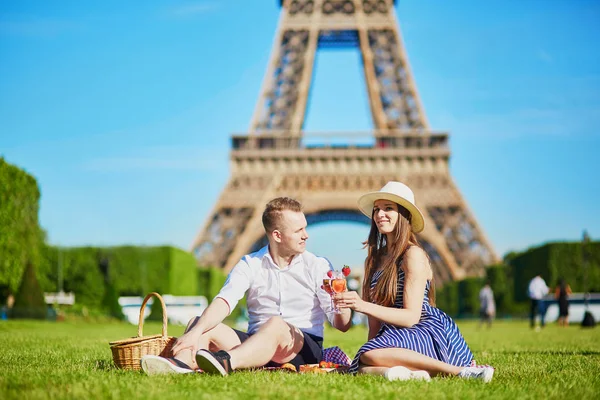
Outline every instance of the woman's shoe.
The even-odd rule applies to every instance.
[[[409,380],[411,377],[411,372],[408,368],[401,366],[394,366],[396,367],[391,367],[385,372],[385,376],[389,381],[404,380]]]
[[[431,380],[431,378],[428,372],[423,370],[420,370],[416,371],[411,371],[411,377],[410,379],[420,380],[429,381]]]
[[[417,371],[412,371],[405,367],[401,366],[394,366],[396,367],[391,367],[386,371],[385,376],[389,381],[404,380],[421,380],[430,381],[431,379],[430,375],[425,371],[421,370]]]
[[[481,380],[486,383],[490,382],[492,379],[495,371],[493,367],[487,366],[479,366],[475,367],[466,367],[462,370],[460,372],[457,376],[463,379],[477,379]]]

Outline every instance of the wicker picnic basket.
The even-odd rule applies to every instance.
[[[109,343],[111,349],[114,362],[118,368],[130,370],[140,370],[140,360],[145,355],[158,355],[168,357],[172,355],[171,350],[176,338],[167,336],[167,312],[165,304],[161,296],[157,292],[152,292],[145,297],[141,306],[139,315],[138,332],[137,337],[114,341]],[[156,297],[162,306],[163,317],[162,326],[162,334],[147,336],[142,335],[143,330],[144,314],[145,308],[148,301],[151,297]]]

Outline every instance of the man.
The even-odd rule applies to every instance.
[[[543,278],[538,274],[530,282],[528,288],[528,295],[531,300],[530,319],[530,324],[531,328],[535,328],[535,318],[537,313],[540,313],[541,327],[543,328],[545,324],[544,317],[545,319],[545,307],[543,297],[548,294],[549,290]],[[540,331],[540,327],[536,327],[536,331]]]
[[[206,373],[226,375],[236,369],[279,365],[292,362],[296,367],[302,364],[320,362],[322,357],[323,327],[325,316],[338,330],[347,331],[350,326],[350,311],[346,310],[341,314],[333,314],[329,296],[321,287],[323,278],[331,268],[328,261],[305,250],[308,235],[306,231],[307,223],[299,202],[290,198],[282,197],[269,201],[263,213],[262,220],[269,244],[257,252],[244,256],[231,271],[222,289],[202,315],[191,320],[184,333],[173,346],[174,359],[168,359],[156,356],[144,356],[141,361],[142,368],[148,375],[170,373],[189,373],[199,368]],[[235,307],[246,292],[249,324],[247,333],[235,330],[222,323]]]
[[[479,295],[480,305],[480,320],[479,327],[481,327],[485,321],[488,325],[488,328],[491,328],[493,319],[496,313],[496,309],[494,297],[493,292],[491,288],[490,281],[486,281],[486,283],[480,291]]]

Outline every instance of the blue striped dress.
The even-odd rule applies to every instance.
[[[359,367],[360,356],[367,351],[386,348],[402,348],[412,350],[432,358],[457,366],[469,366],[473,360],[473,356],[458,328],[451,318],[428,302],[428,293],[430,289],[430,281],[427,281],[423,299],[421,317],[419,322],[410,328],[404,328],[383,322],[377,335],[362,346],[356,355],[350,367],[350,372],[356,373]],[[405,272],[400,268],[398,279],[397,294],[394,307],[403,309],[403,298]],[[375,273],[372,279],[371,288],[373,288],[381,275],[381,270]]]

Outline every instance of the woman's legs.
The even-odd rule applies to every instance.
[[[399,348],[386,348],[367,351],[361,355],[360,361],[363,366],[358,371],[364,370],[368,373],[381,374],[379,369],[367,369],[370,368],[375,368],[399,366],[403,366],[411,370],[426,370],[432,377],[439,374],[456,375],[464,368],[451,365],[411,350]]]

